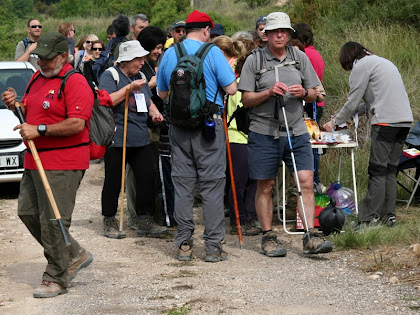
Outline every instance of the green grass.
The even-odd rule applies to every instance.
[[[176,307],[166,312],[167,315],[186,315],[190,314],[191,308],[191,306],[187,304],[180,307]]]
[[[407,246],[420,241],[420,218],[413,212],[407,212],[397,216],[398,222],[397,226],[390,228],[384,225],[379,227],[362,229],[356,232],[352,230],[353,224],[346,224],[344,228],[344,233],[336,234],[329,237],[335,244],[337,250],[360,249],[367,249],[384,245],[395,246]],[[356,217],[346,221],[357,221]]]

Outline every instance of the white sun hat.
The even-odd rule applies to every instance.
[[[120,63],[126,61],[130,61],[138,57],[143,57],[149,54],[149,52],[144,49],[140,44],[141,43],[137,40],[130,40],[132,41],[127,41],[120,44],[119,47],[119,53],[117,61],[117,63]]]
[[[268,14],[266,18],[266,25],[263,31],[263,32],[271,30],[280,29],[290,29],[294,32],[295,31],[291,26],[290,18],[289,17],[286,13],[280,12],[275,12]]]

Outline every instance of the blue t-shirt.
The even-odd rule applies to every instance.
[[[128,108],[127,133],[126,147],[141,147],[149,144],[150,142],[147,126],[147,117],[148,113],[142,112],[137,112],[136,102],[134,92],[130,93]],[[110,71],[105,71],[101,77],[99,83],[99,89],[105,89],[110,94],[119,90],[125,87],[133,81],[139,79],[143,79],[140,73],[137,75],[130,78],[123,74],[117,66],[113,67],[118,70],[119,78],[119,83],[118,86]],[[118,105],[113,107],[114,115],[115,113],[116,132],[113,138],[114,142],[111,147],[123,147],[124,113],[125,100]],[[152,94],[147,83],[139,92],[144,94],[147,108],[150,108],[150,99]]]
[[[233,71],[221,50],[216,46],[211,48],[206,57],[203,65],[204,75],[206,83],[206,95],[208,100],[212,102],[214,101],[215,94],[218,86],[224,87],[229,85],[237,79]],[[162,61],[161,61],[157,75],[157,82],[158,90],[163,91],[169,91],[169,86],[171,74],[173,70],[176,66],[178,61],[174,47],[170,47],[164,54]],[[196,40],[186,39],[181,43],[183,43],[188,54],[195,54],[199,47],[205,43]],[[223,109],[223,101],[220,91],[215,102]]]

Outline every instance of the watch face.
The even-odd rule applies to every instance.
[[[37,129],[41,136],[44,136],[46,132],[47,128],[45,124],[42,124],[38,125]]]

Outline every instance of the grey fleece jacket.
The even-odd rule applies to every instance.
[[[358,110],[362,99],[367,107],[366,109],[371,117],[371,124],[387,124],[410,123],[413,121],[413,117],[408,96],[406,92],[402,78],[397,68],[393,63],[386,59],[375,55],[368,55],[357,61],[354,65],[349,79],[350,89],[347,101],[333,121],[335,125],[342,124],[352,117]]]

